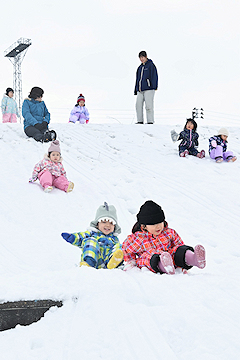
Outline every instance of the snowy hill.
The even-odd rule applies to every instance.
[[[175,359],[214,360],[237,359],[240,355],[240,312],[239,308],[240,292],[240,244],[239,240],[240,198],[239,184],[240,174],[240,127],[229,127],[230,134],[228,148],[236,154],[239,160],[234,163],[215,164],[208,156],[201,160],[195,157],[179,158],[176,144],[171,143],[170,130],[175,127],[168,125],[128,125],[90,124],[81,126],[70,124],[53,124],[60,140],[64,166],[69,180],[75,183],[74,192],[67,194],[55,188],[50,194],[44,193],[39,184],[28,184],[35,163],[43,158],[49,144],[41,144],[25,137],[20,124],[0,124],[0,165],[1,169],[0,224],[1,233],[0,248],[0,301],[47,299],[64,300],[64,307],[53,308],[38,322],[28,326],[20,326],[0,333],[1,358],[11,360],[46,359],[83,360],[93,359],[116,360],[170,360]],[[205,246],[207,253],[207,267],[203,270],[194,267],[185,275],[179,273],[173,276],[155,274],[147,270],[133,269],[126,273],[119,269],[106,270],[78,267],[80,251],[63,240],[60,234],[64,232],[84,231],[94,217],[97,207],[105,201],[116,206],[120,225],[122,229],[121,242],[130,233],[140,206],[148,199],[156,201],[164,210],[169,226],[177,231],[186,244],[194,246],[199,243]],[[199,126],[200,142],[199,149],[208,150],[208,138],[217,132],[218,126]],[[175,131],[180,131],[183,126],[177,125]]]

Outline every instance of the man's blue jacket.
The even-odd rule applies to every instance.
[[[139,66],[136,73],[136,81],[134,94],[137,95],[138,90],[139,91],[152,90],[157,90],[158,86],[158,75],[156,67],[152,61],[152,60],[148,59],[146,63]]]

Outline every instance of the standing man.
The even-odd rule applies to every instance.
[[[145,100],[145,104],[147,121],[148,124],[154,124],[154,97],[155,91],[158,87],[158,75],[156,67],[152,61],[152,60],[148,59],[146,51],[141,51],[139,54],[139,58],[142,64],[138,67],[136,75],[136,81],[134,95],[137,95],[136,106],[137,120],[137,124],[144,124],[143,117],[143,104]]]

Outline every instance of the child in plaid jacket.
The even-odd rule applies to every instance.
[[[137,215],[137,222],[133,227],[132,232],[122,244],[122,249],[124,253],[124,261],[126,262],[124,270],[127,270],[136,265],[140,268],[145,267],[156,273],[161,273],[174,274],[176,266],[187,270],[194,266],[196,266],[202,269],[206,266],[205,255],[205,248],[201,245],[196,245],[195,248],[185,245],[184,243],[175,230],[168,228],[164,213],[161,207],[152,201],[146,201],[141,207],[139,212]]]
[[[59,141],[53,141],[48,149],[48,154],[45,155],[43,160],[42,160],[36,164],[33,171],[32,176],[29,180],[30,184],[34,182],[38,179],[43,188],[45,192],[49,192],[53,190],[53,186],[57,188],[66,192],[71,192],[74,187],[74,182],[69,182],[66,176],[66,172],[62,164],[62,160]]]
[[[90,226],[87,231],[70,234],[68,233],[61,233],[62,237],[68,242],[82,249],[82,252],[80,266],[87,266],[97,268],[97,269],[104,268],[112,269],[118,266],[123,261],[123,253],[121,249],[121,245],[118,239],[117,235],[121,233],[121,229],[117,222],[117,216],[115,207],[113,205],[109,205],[106,203],[98,208],[95,219],[90,224]]]

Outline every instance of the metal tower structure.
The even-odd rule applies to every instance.
[[[192,111],[192,119],[199,118],[205,119],[204,118],[204,110],[203,108],[197,109],[199,108],[194,108]]]
[[[19,114],[21,114],[22,96],[22,83],[21,68],[21,64],[28,49],[31,44],[32,44],[31,39],[20,38],[6,50],[4,52],[4,56],[9,58],[9,59],[12,63],[14,67],[13,74],[13,88],[15,96],[15,99],[17,103],[19,111]]]

